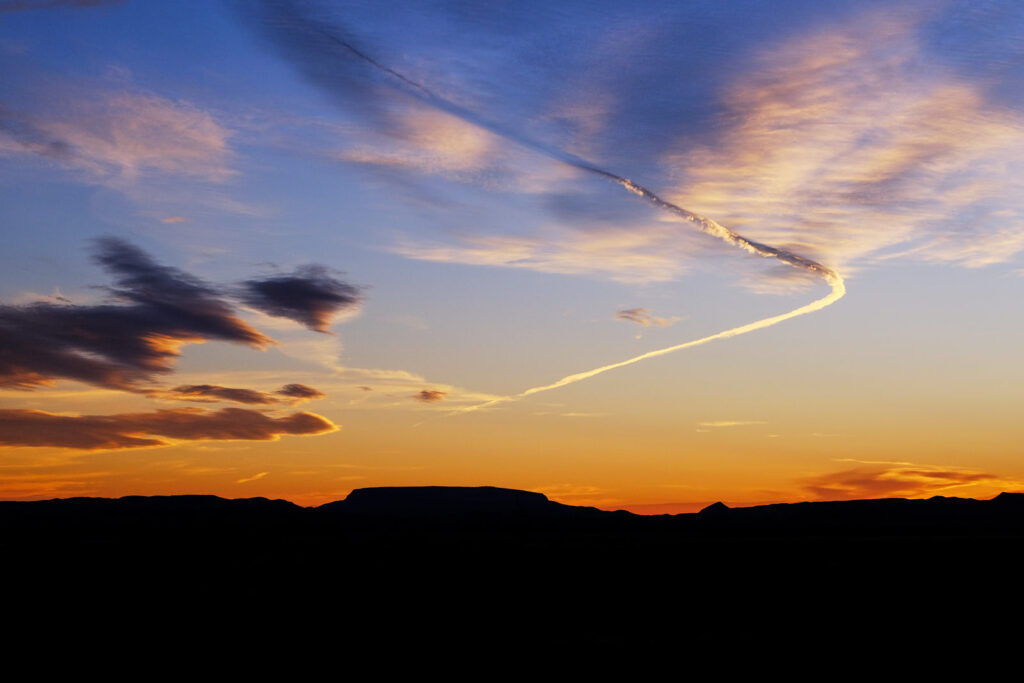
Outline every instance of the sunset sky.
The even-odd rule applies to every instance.
[[[0,0],[0,499],[202,493],[322,504],[369,485],[490,485],[539,491],[560,502],[642,512],[692,511],[718,500],[737,505],[805,500],[944,495],[985,498],[1024,486],[1024,4],[1011,0],[969,1],[666,0],[662,2],[320,2],[293,0]],[[727,335],[550,387],[559,380],[728,331]]]

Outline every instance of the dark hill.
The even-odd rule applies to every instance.
[[[0,501],[0,543],[9,543],[30,531],[39,541],[49,534],[101,533],[188,532],[198,536],[232,530],[258,533],[261,529],[323,532],[329,530],[385,524],[389,529],[403,524],[484,528],[491,523],[507,528],[569,522],[597,530],[669,533],[675,537],[718,535],[737,536],[882,534],[943,536],[982,533],[1024,533],[1024,493],[1002,493],[991,501],[937,496],[926,500],[903,498],[778,504],[733,509],[718,502],[695,514],[642,516],[622,511],[614,512],[553,502],[541,493],[493,487],[425,487],[384,487],[355,489],[343,500],[307,509],[287,501],[262,498],[228,499],[207,495],[155,496],[128,496],[117,499],[76,498],[35,501]]]
[[[519,490],[490,487],[456,487],[428,486],[424,487],[382,487],[355,489],[343,500],[325,504],[320,509],[324,510],[393,516],[412,515],[441,515],[490,513],[534,515],[548,513],[555,513],[556,509],[569,507],[550,502],[543,494]]]
[[[212,496],[92,498],[0,503],[0,576],[10,595],[24,599],[31,607],[7,615],[13,625],[29,614],[43,615],[42,634],[59,626],[109,639],[82,615],[113,615],[123,638],[176,643],[187,637],[216,645],[231,637],[272,652],[284,638],[303,651],[344,652],[355,659],[373,651],[394,659],[411,647],[424,647],[432,654],[494,649],[580,646],[592,655],[608,645],[657,646],[692,654],[725,644],[732,648],[768,641],[789,653],[795,634],[829,643],[846,643],[866,632],[852,614],[871,619],[870,636],[880,642],[903,642],[907,622],[887,615],[914,615],[920,627],[940,629],[932,637],[947,634],[949,603],[1001,605],[1016,592],[1024,538],[1024,494],[1003,494],[991,501],[950,498],[804,503],[738,508],[717,504],[697,514],[644,516],[563,505],[536,493],[489,487],[412,487],[355,490],[347,499],[311,509],[263,498],[228,500]]]

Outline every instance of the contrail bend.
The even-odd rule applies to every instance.
[[[793,318],[819,311],[841,299],[846,292],[843,278],[837,271],[813,260],[783,249],[751,240],[709,219],[663,199],[652,191],[624,177],[603,169],[573,154],[529,138],[497,122],[488,120],[465,108],[438,95],[426,87],[378,61],[357,47],[330,24],[316,20],[290,3],[265,0],[265,6],[278,8],[278,25],[292,32],[291,41],[283,41],[293,49],[313,50],[325,40],[336,49],[367,64],[387,77],[397,89],[426,104],[529,149],[578,169],[607,179],[660,208],[693,223],[699,230],[755,255],[777,260],[787,265],[813,274],[823,279],[831,288],[830,294],[791,311],[732,328],[701,338],[641,354],[628,359],[566,376],[552,383],[531,388],[517,394],[499,397],[483,403],[454,410],[450,414],[472,412],[506,402],[517,401],[536,394],[573,384],[612,370],[693,347],[763,329]],[[315,54],[314,62],[325,55]]]

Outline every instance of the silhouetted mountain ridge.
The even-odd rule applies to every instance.
[[[263,631],[267,605],[279,612],[275,625],[302,638],[323,637],[322,647],[333,652],[339,642],[372,649],[399,643],[424,643],[442,653],[456,641],[475,649],[501,642],[595,644],[659,641],[672,649],[689,638],[699,648],[735,628],[734,615],[754,604],[759,615],[816,615],[826,603],[850,610],[883,597],[904,609],[920,611],[955,584],[971,595],[985,586],[999,586],[1000,596],[1017,589],[1024,538],[1024,494],[1003,494],[990,501],[938,497],[927,500],[894,499],[782,504],[737,509],[716,503],[699,513],[646,516],[561,504],[539,493],[490,487],[387,487],[355,490],[346,499],[311,508],[261,497],[233,500],[212,496],[129,496],[119,499],[79,498],[0,503],[0,575],[12,592],[59,606],[83,603],[70,624],[83,624],[82,614],[137,614],[137,624],[160,625],[166,613],[184,614],[188,625],[171,638],[206,627],[211,644],[225,636],[224,615],[242,615],[230,622],[240,632]],[[647,614],[652,607],[661,614],[684,615],[689,626],[668,629]],[[751,631],[759,638],[772,628]],[[332,614],[327,631],[320,622]]]
[[[735,508],[716,502],[697,513],[647,516],[553,502],[541,493],[504,488],[427,486],[423,487],[383,487],[354,489],[345,499],[306,509],[288,501],[262,498],[227,499],[212,495],[128,496],[116,499],[82,497],[36,501],[0,501],[0,529],[12,533],[21,530],[69,531],[89,527],[107,529],[200,530],[206,534],[219,528],[314,527],[320,530],[333,526],[445,526],[483,528],[493,524],[505,528],[542,524],[581,525],[594,529],[672,530],[679,533],[732,533],[744,531],[788,533],[806,531],[845,533],[867,531],[946,533],[989,530],[1024,530],[1024,493],[1003,493],[991,500],[936,496],[928,499],[899,498],[787,503]]]
[[[488,486],[474,487],[427,486],[423,487],[379,487],[355,489],[345,499],[322,505],[317,510],[363,516],[378,516],[391,518],[410,517],[447,517],[473,515],[532,518],[549,516],[560,517],[586,515],[606,515],[610,513],[591,507],[573,506],[551,501],[542,493]]]

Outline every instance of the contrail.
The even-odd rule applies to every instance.
[[[846,292],[843,278],[834,271],[826,269],[828,273],[825,278],[832,288],[831,292],[824,297],[791,311],[723,331],[701,338],[661,349],[650,351],[628,359],[564,377],[552,383],[528,389],[518,394],[501,397],[476,405],[456,409],[453,413],[471,412],[506,402],[517,401],[535,394],[569,385],[615,369],[630,365],[647,359],[669,354],[674,352],[708,343],[713,341],[737,336],[775,325],[786,320],[821,310],[842,298]]]
[[[649,202],[692,223],[700,230],[757,256],[775,259],[790,266],[819,276],[832,288],[829,294],[799,308],[694,340],[641,354],[622,361],[566,376],[550,384],[534,387],[517,394],[501,397],[476,405],[458,409],[449,414],[471,412],[505,402],[516,401],[532,395],[569,385],[624,366],[718,340],[737,336],[775,325],[783,321],[821,310],[842,298],[846,292],[843,278],[837,271],[806,257],[776,247],[751,240],[714,221],[663,199],[652,191],[628,179],[596,166],[581,157],[526,137],[496,122],[485,119],[478,114],[440,96],[421,84],[377,61],[340,34],[335,28],[306,14],[290,3],[265,0],[265,7],[278,9],[277,24],[291,29],[292,35],[273,34],[283,45],[303,57],[307,69],[311,74],[320,70],[324,55],[317,52],[317,44],[324,39],[331,45],[368,64],[391,79],[400,90],[433,107],[562,163],[612,181]]]

